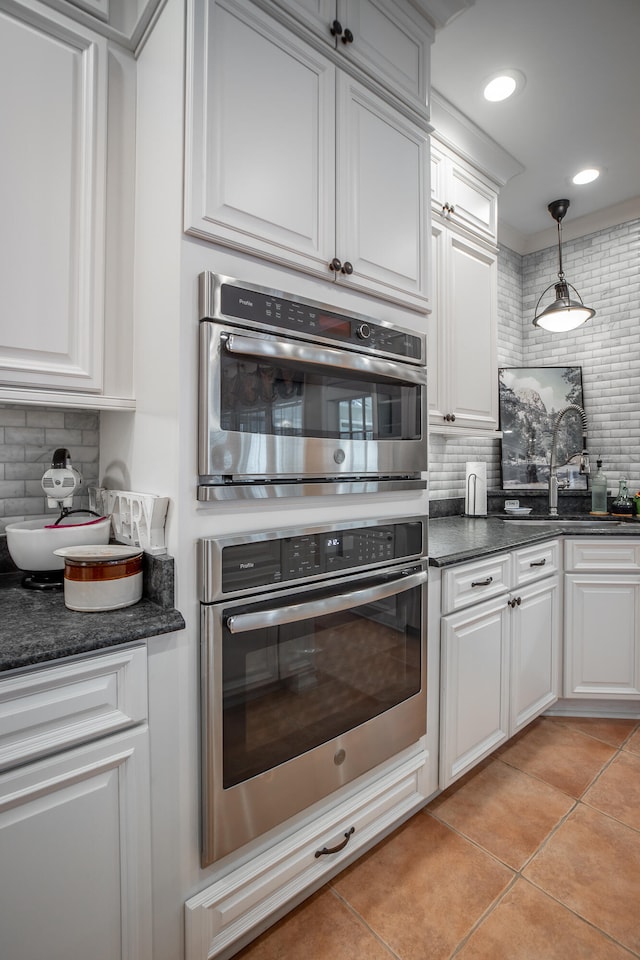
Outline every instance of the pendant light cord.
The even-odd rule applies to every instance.
[[[560,281],[564,281],[565,277],[563,269],[562,253],[561,234],[562,230],[561,219],[558,219],[557,223],[558,229],[558,246],[559,268],[558,276]]]

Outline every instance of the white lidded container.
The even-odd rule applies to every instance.
[[[142,562],[143,550],[122,545],[86,545],[56,549],[56,554],[64,558],[64,595],[65,605],[72,610],[84,612],[108,611],[133,605],[141,599],[143,583]]]

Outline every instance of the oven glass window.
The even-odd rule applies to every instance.
[[[393,380],[378,379],[364,373],[312,367],[280,362],[241,360],[222,351],[220,357],[221,397],[221,425],[224,430],[243,433],[336,439],[369,440],[419,439],[421,435],[420,386]]]
[[[227,788],[262,773],[348,731],[421,691],[421,587],[416,587],[372,604],[275,627],[271,626],[233,634],[228,631],[224,614],[222,637],[223,689],[223,786]],[[235,608],[232,614],[274,607],[264,604],[251,604],[250,608]],[[289,596],[285,603],[300,602]]]

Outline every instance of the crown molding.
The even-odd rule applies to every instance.
[[[452,20],[470,7],[474,5],[475,0],[409,0],[409,3],[417,10],[437,29],[444,27]]]
[[[498,187],[502,187],[515,175],[523,172],[524,168],[519,162],[448,101],[436,90],[432,88],[431,95],[431,123],[434,129],[433,135],[493,181]]]

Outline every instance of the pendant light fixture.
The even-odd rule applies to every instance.
[[[548,210],[557,223],[558,237],[558,252],[559,262],[558,281],[550,285],[544,290],[537,303],[532,325],[554,332],[565,332],[576,328],[595,316],[595,310],[585,306],[577,290],[566,281],[563,269],[561,237],[561,223],[568,209],[570,203],[568,199],[559,199],[548,204]],[[539,312],[540,304],[546,293],[555,285],[555,300],[541,312]],[[571,300],[570,289],[575,295],[578,300]]]

